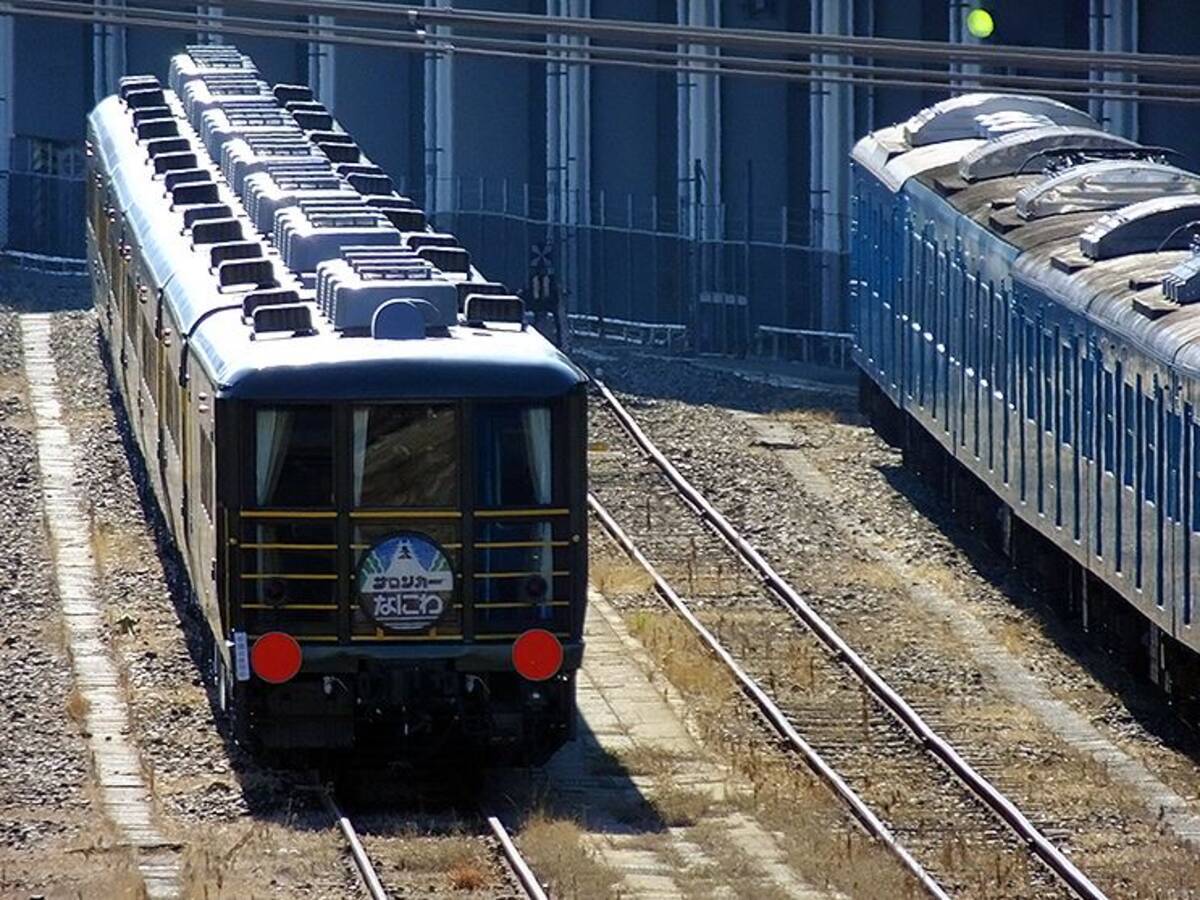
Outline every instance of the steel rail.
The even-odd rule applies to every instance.
[[[714,634],[697,618],[688,605],[642,553],[598,499],[589,492],[588,503],[603,527],[626,554],[647,572],[661,596],[688,624],[710,651],[732,674],[744,694],[752,701],[778,734],[803,758],[810,768],[850,810],[855,820],[869,836],[881,841],[932,897],[948,900],[948,895],[938,883],[896,838],[886,825],[845,781],[837,771],[800,735],[786,715],[754,679],[742,668]]]
[[[773,71],[768,68],[739,68],[721,64],[721,57],[708,58],[682,54],[680,65],[601,56],[602,47],[581,52],[545,45],[565,55],[552,55],[542,48],[535,52],[455,46],[452,40],[415,35],[413,40],[402,39],[399,33],[377,39],[333,30],[344,26],[324,26],[310,22],[283,22],[227,16],[208,18],[199,13],[180,13],[137,7],[96,7],[67,0],[6,0],[0,3],[0,14],[189,32],[230,34],[317,43],[399,50],[410,52],[441,53],[512,59],[519,61],[570,66],[601,65],[626,68],[723,77],[751,77],[807,83],[838,84],[861,87],[889,87],[914,88],[955,93],[988,86],[1004,87],[986,74],[955,74],[948,82],[891,77],[884,68],[875,74],[853,77]],[[1047,87],[1032,94],[1117,101],[1170,103],[1192,105],[1200,102],[1200,91],[1181,90],[1178,85],[1122,84],[1125,90],[1115,91],[1104,88],[1115,82],[1055,81],[1066,87]],[[1019,94],[1032,93],[1021,87],[1010,87],[1009,92]],[[998,79],[1022,78],[1027,76],[994,76]],[[971,84],[953,84],[955,80],[975,82]],[[696,65],[683,65],[682,61],[694,61]],[[939,78],[941,73],[931,72],[930,77]],[[1158,87],[1170,93],[1155,93]]]
[[[352,823],[341,811],[329,791],[323,788],[320,793],[328,811],[335,819],[338,827],[349,846],[355,866],[372,900],[390,900],[362,844]]]
[[[495,816],[487,816],[486,821],[492,833],[498,841],[505,858],[529,900],[549,900],[549,896],[518,849],[502,822]]]
[[[922,745],[1015,832],[1044,863],[1077,895],[1088,900],[1104,900],[1105,894],[1080,870],[1002,793],[962,757],[954,747],[931,728],[925,721],[799,594],[692,484],[675,467],[653,443],[630,414],[603,382],[593,379],[594,383],[606,405],[624,429],[698,515],[715,531],[762,580],[793,614],[848,668],[876,699],[912,733]]]

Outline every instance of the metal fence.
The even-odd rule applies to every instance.
[[[0,211],[6,212],[5,220],[0,226],[0,244],[10,256],[58,260],[81,259],[84,255],[84,159],[82,147],[76,143],[17,137],[12,140],[10,147],[10,171],[0,174]]]
[[[810,221],[808,211],[789,208],[747,211],[682,202],[664,207],[655,198],[587,196],[575,191],[564,197],[503,181],[460,179],[438,194],[430,214],[437,227],[457,234],[482,270],[516,290],[526,289],[537,266],[531,258],[535,248],[549,248],[549,262],[579,332],[626,341],[645,339],[670,351],[738,357],[763,356],[837,366],[844,366],[849,343],[839,286],[845,283],[844,255],[811,246],[821,223]],[[82,155],[78,147],[13,142],[12,172],[0,174],[0,198],[8,218],[0,224],[0,245],[7,255],[37,268],[67,268],[83,256],[84,199]]]
[[[702,205],[684,201],[664,207],[653,197],[611,197],[602,192],[561,196],[508,182],[477,179],[458,179],[429,192],[437,197],[428,205],[438,228],[457,234],[482,269],[515,289],[526,288],[537,265],[531,258],[537,247],[552,246],[550,263],[567,298],[574,329],[625,341],[644,334],[650,342],[695,353],[729,356],[765,355],[842,367],[848,345],[843,298],[829,295],[845,282],[845,255],[816,248],[809,241],[822,224],[809,221],[809,211],[783,207],[771,210]]]

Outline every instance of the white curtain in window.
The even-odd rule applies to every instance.
[[[256,485],[257,505],[264,506],[274,494],[282,469],[291,432],[293,413],[280,409],[260,409],[256,415]]]
[[[525,435],[526,452],[530,476],[534,491],[534,500],[537,505],[548,505],[551,501],[552,490],[551,469],[551,418],[549,408],[535,407],[522,410],[522,422]]]
[[[550,409],[534,407],[522,410],[522,422],[524,433],[528,468],[534,493],[533,500],[538,505],[549,505],[552,497],[551,425]],[[552,529],[549,522],[539,522],[534,527],[535,539],[542,545],[531,553],[532,561],[545,582],[546,590],[543,601],[539,606],[539,618],[547,620],[553,615],[549,603],[554,600]]]
[[[354,408],[353,416],[353,496],[355,505],[361,504],[365,465],[365,458],[369,421],[369,409],[364,407]]]

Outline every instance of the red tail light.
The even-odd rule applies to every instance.
[[[274,684],[281,684],[290,680],[299,672],[302,660],[302,650],[297,641],[291,636],[282,632],[270,632],[258,638],[251,651],[251,664],[254,671],[262,680]]]
[[[516,639],[512,648],[512,658],[514,666],[519,674],[531,681],[545,681],[557,674],[562,664],[564,655],[561,643],[551,632],[543,629],[533,629],[525,632]]]

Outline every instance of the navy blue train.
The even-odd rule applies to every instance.
[[[1106,635],[1183,706],[1195,707],[1200,679],[1200,305],[1200,176],[1171,165],[1169,152],[1106,133],[1086,113],[1046,98],[973,93],[938,103],[908,121],[866,135],[853,150],[852,309],[864,408],[880,431],[906,448],[908,458],[940,478],[1020,565],[1041,569],[1087,629]]]
[[[228,711],[239,736],[267,748],[354,749],[397,761],[430,759],[541,760],[571,736],[586,597],[586,400],[584,375],[525,322],[523,302],[480,274],[454,236],[436,231],[302,85],[268,86],[249,59],[230,46],[201,46],[172,59],[169,88],[150,76],[122,79],[119,94],[103,100],[88,119],[88,247],[101,334],[153,495],[187,572],[211,647],[217,699]]]

